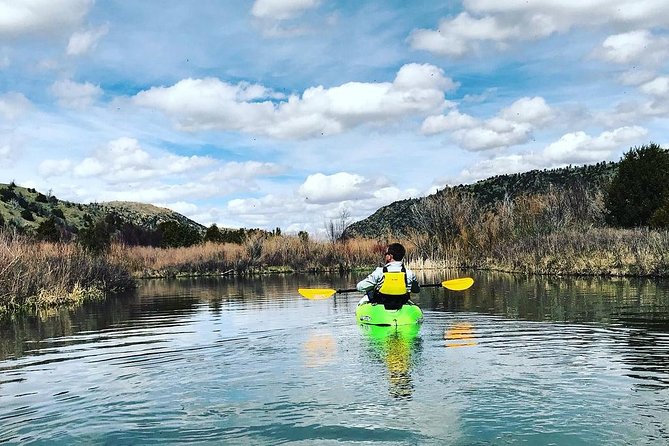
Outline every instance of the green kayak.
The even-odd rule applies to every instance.
[[[358,322],[362,324],[384,326],[393,326],[412,325],[421,323],[423,319],[423,315],[421,310],[417,305],[410,303],[403,305],[400,309],[394,310],[388,310],[381,304],[375,304],[365,303],[357,306],[356,311],[356,318]]]

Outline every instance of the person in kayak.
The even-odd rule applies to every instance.
[[[410,293],[417,293],[421,290],[416,277],[412,271],[404,266],[403,261],[406,251],[403,245],[399,243],[393,243],[388,246],[384,256],[385,266],[379,267],[356,285],[357,290],[367,294],[360,300],[359,305],[367,303],[377,304],[381,303],[388,309],[398,309],[408,302],[410,297]]]

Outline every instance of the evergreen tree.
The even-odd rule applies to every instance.
[[[647,226],[654,213],[663,206],[669,197],[669,152],[656,144],[651,144],[633,148],[624,155],[619,164],[618,170],[611,183],[608,193],[606,204],[608,213],[607,220],[612,225],[623,227]]]
[[[52,242],[59,242],[61,239],[61,232],[54,216],[42,221],[38,226],[36,232],[37,237],[41,240]]]
[[[216,224],[212,224],[206,231],[204,237],[204,242],[210,242],[219,243],[223,241],[223,237],[220,230]]]
[[[108,250],[111,245],[112,235],[113,230],[103,217],[79,232],[78,241],[81,246],[88,251],[95,254],[101,254]]]
[[[186,224],[180,224],[177,220],[158,223],[158,230],[162,235],[161,247],[188,247],[199,243],[202,241],[202,237],[196,229]]]

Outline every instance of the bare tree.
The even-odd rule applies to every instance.
[[[350,224],[351,214],[348,209],[342,209],[337,217],[326,222],[325,223],[325,227],[327,236],[329,240],[333,244],[342,239],[345,231]]]

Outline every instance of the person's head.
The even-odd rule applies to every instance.
[[[391,255],[394,261],[400,261],[404,258],[406,251],[402,244],[398,243],[393,243],[388,246],[386,253],[387,255]]]

